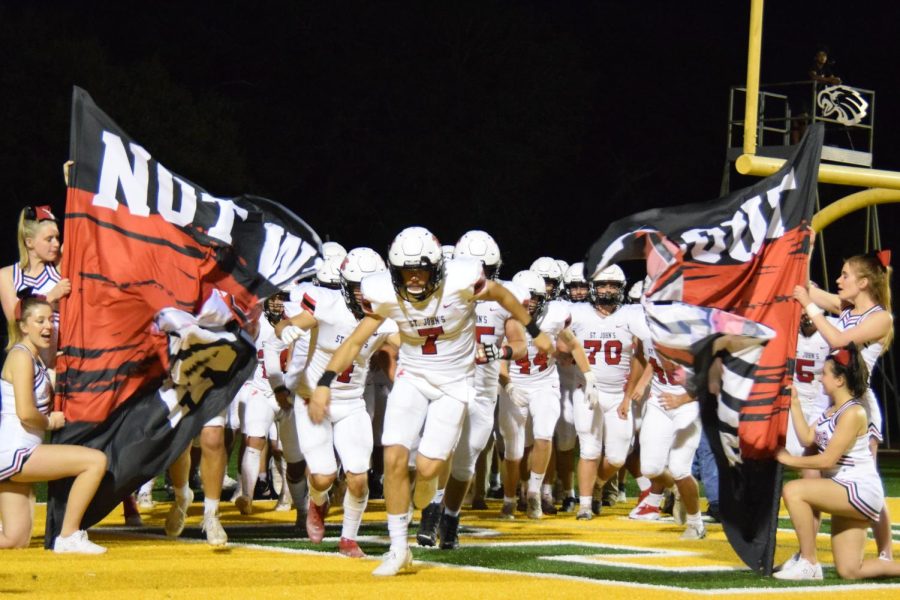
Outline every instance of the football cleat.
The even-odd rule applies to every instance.
[[[329,505],[327,501],[321,506],[317,505],[310,499],[306,519],[306,529],[309,539],[314,543],[319,543],[323,540],[325,532],[325,525],[324,521],[328,513]]]
[[[340,554],[352,558],[364,558],[366,555],[359,546],[356,540],[352,540],[347,538],[341,537],[339,541],[338,548]]]
[[[552,498],[541,496],[541,506],[543,514],[552,515],[557,515],[558,511],[553,502]]]
[[[537,520],[542,519],[543,515],[541,499],[536,495],[528,495],[526,502],[527,502],[527,514],[528,518]]]
[[[515,505],[511,502],[504,502],[500,514],[501,519],[511,520],[515,519]]]
[[[576,515],[576,520],[583,520],[588,521],[593,519],[593,513],[591,510],[584,508],[579,508],[579,509]]]
[[[416,537],[418,544],[421,546],[433,547],[436,543],[438,530],[442,512],[441,503],[429,503],[422,511],[421,519]]]
[[[629,519],[648,521],[659,520],[660,516],[660,508],[656,506],[653,506],[645,502],[643,502],[629,512]]]
[[[441,517],[439,526],[440,546],[440,550],[452,550],[459,547],[458,529],[459,527],[459,516],[452,516],[445,513]]]
[[[192,490],[188,489],[188,493],[183,497],[176,496],[167,514],[165,522],[165,532],[168,537],[178,537],[184,529],[187,510],[192,502],[194,495]]]
[[[571,512],[575,512],[576,508],[578,505],[578,500],[574,497],[565,497],[562,503],[561,511],[567,513]]]
[[[399,552],[390,550],[382,556],[382,561],[375,569],[372,574],[375,576],[393,576],[404,570],[409,569],[412,565],[412,555],[408,546]]]
[[[782,580],[792,580],[796,581],[803,580],[823,580],[822,568],[820,563],[812,564],[801,556],[791,565],[773,574],[774,578]]]
[[[217,515],[204,515],[201,531],[205,532],[208,544],[212,546],[222,546],[227,545],[228,537]]]
[[[484,498],[478,497],[472,499],[471,508],[473,510],[487,510],[488,506]]]

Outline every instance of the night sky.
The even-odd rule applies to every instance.
[[[383,252],[395,234],[406,225],[425,225],[447,244],[472,227],[491,231],[504,253],[506,278],[543,254],[575,262],[613,220],[644,209],[718,198],[724,169],[729,86],[745,84],[749,1],[498,2],[489,0],[382,2],[355,0],[336,2],[25,2],[0,0],[0,179],[7,194],[1,210],[9,233],[1,239],[4,265],[15,261],[15,218],[22,205],[50,203],[61,214],[66,200],[60,165],[67,159],[71,89],[77,85],[164,165],[221,197],[253,192],[290,206],[323,236],[348,246],[367,245]],[[900,170],[900,79],[898,75],[900,2],[769,0],[765,12],[762,83],[804,80],[816,48],[825,43],[845,83],[876,90],[875,168]],[[826,229],[830,275],[838,272],[841,257],[863,250],[865,225],[858,214]],[[898,204],[880,209],[885,245],[894,245]],[[856,190],[821,185],[821,200],[828,202]],[[635,265],[623,265],[631,277],[642,276]],[[753,181],[735,176],[733,187]]]
[[[65,199],[60,167],[67,155],[71,86],[77,84],[165,166],[221,196],[252,192],[285,203],[325,236],[350,246],[369,245],[382,252],[399,229],[416,223],[431,228],[445,244],[476,226],[494,234],[506,256],[506,276],[544,254],[574,262],[611,221],[646,208],[717,198],[723,171],[729,86],[745,81],[749,2],[463,2],[41,2],[0,4],[0,25],[3,134],[0,138],[0,175],[7,193],[3,208],[11,233],[2,240],[6,264],[15,258],[12,217],[24,204],[49,202],[61,211]],[[844,81],[877,91],[876,167],[900,170],[900,105],[895,28],[900,12],[886,13],[882,3],[769,1],[765,13],[762,80],[768,82],[804,79],[816,45],[826,43]],[[863,226],[849,219],[838,238],[862,246]],[[823,199],[838,197],[838,191],[823,189]]]

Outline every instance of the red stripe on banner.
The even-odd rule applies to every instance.
[[[152,332],[153,319],[159,310],[172,306],[193,313],[215,288],[230,293],[239,307],[256,307],[258,299],[218,266],[215,249],[202,246],[192,236],[156,215],[135,216],[122,204],[116,210],[92,205],[94,194],[71,187],[68,191],[65,228],[66,246],[60,271],[73,282],[71,295],[60,302],[60,344],[63,354],[58,361],[57,407],[65,413],[67,421],[99,422],[141,388],[164,378],[168,365],[166,336]]]

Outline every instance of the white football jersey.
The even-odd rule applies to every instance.
[[[294,342],[286,372],[285,384],[303,397],[308,398],[312,390],[305,387],[305,381],[302,375],[308,364],[310,356],[311,348],[315,342],[315,329],[311,331],[303,331],[300,337]],[[325,295],[334,296],[338,299],[343,299],[341,291],[316,286],[309,282],[303,282],[292,287],[290,291],[290,300],[284,303],[285,316],[291,318],[304,311],[314,313],[316,299]]]
[[[501,305],[495,301],[483,301],[476,304],[476,344],[486,343],[501,346],[505,338],[505,323],[513,316]],[[476,366],[475,385],[476,397],[495,400],[499,383],[500,361],[493,361],[486,364]],[[530,298],[530,294],[510,282],[498,282],[514,295],[520,303]]]
[[[356,328],[359,323],[347,307],[342,294],[326,293],[332,290],[317,288],[306,293],[305,300],[311,303],[312,307],[311,313],[317,320],[315,343],[311,350],[311,355],[303,376],[304,386],[309,390],[313,390],[335,352],[344,341]],[[356,400],[362,399],[371,355],[380,348],[390,334],[398,332],[398,326],[387,318],[363,346],[351,365],[334,379],[331,388],[331,401]]]
[[[454,259],[446,262],[443,282],[435,292],[424,301],[413,303],[402,299],[396,294],[389,272],[376,273],[363,278],[361,285],[365,310],[396,321],[402,341],[398,358],[398,374],[405,371],[422,378],[436,386],[472,377],[474,373],[475,341],[475,297],[486,285],[480,260]]]
[[[527,335],[528,355],[516,361],[510,361],[509,368],[511,381],[516,385],[527,385],[552,379],[558,380],[555,352],[551,352],[549,356],[537,350],[532,337]],[[541,331],[549,336],[554,346],[560,333],[570,325],[571,317],[568,304],[561,301],[549,301],[546,306],[543,316],[538,324]]]
[[[568,389],[570,390],[578,388],[584,381],[580,370],[570,354],[558,354],[557,359],[557,367],[559,375],[561,389]],[[571,314],[572,307],[581,304],[587,305],[587,303],[574,303],[570,301],[562,300],[569,308]]]
[[[623,305],[610,315],[604,317],[592,305],[583,303],[572,307],[572,320],[571,329],[583,345],[588,361],[595,376],[598,390],[613,394],[623,392],[627,382],[633,350],[633,340],[642,328],[644,317],[643,309],[637,305]]]
[[[269,394],[272,393],[265,357],[266,352],[275,352],[279,354],[286,347],[275,334],[274,328],[263,313],[258,320],[258,333],[255,342],[257,353],[257,366],[249,382],[258,389]],[[286,365],[279,359],[274,364],[283,371]],[[271,359],[268,366],[273,366]],[[284,355],[285,363],[288,356]]]
[[[794,387],[801,399],[812,400],[822,395],[821,377],[825,360],[829,353],[830,349],[828,344],[817,330],[812,336],[806,337],[801,331],[798,335],[794,379]]]

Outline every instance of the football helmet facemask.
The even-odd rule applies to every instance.
[[[388,254],[388,266],[395,291],[402,299],[412,302],[424,301],[438,289],[444,277],[444,263],[441,245],[437,238],[429,231],[422,227],[409,227],[400,232],[389,247]],[[427,281],[421,282],[410,290],[404,279],[404,272],[425,271],[428,275]]]
[[[279,291],[265,299],[263,307],[265,316],[271,325],[276,325],[284,317],[284,307],[283,303],[289,299],[289,294],[286,292]]]
[[[512,283],[530,294],[530,301],[527,306],[532,318],[536,321],[541,317],[546,305],[547,295],[546,285],[543,278],[537,273],[531,270],[527,270],[518,272],[513,278]]]
[[[534,261],[529,269],[540,275],[545,280],[545,284],[549,287],[548,292],[549,299],[554,299],[559,295],[561,287],[563,273],[557,261],[550,257],[541,257]]]
[[[611,306],[620,306],[624,301],[626,279],[624,273],[621,268],[616,265],[611,265],[595,275],[591,282],[592,301],[594,305]],[[600,290],[601,287],[615,287],[615,292],[608,289]]]
[[[572,302],[588,302],[590,299],[590,285],[584,274],[584,266],[582,262],[576,262],[569,267],[563,275],[564,295],[566,299]]]
[[[386,266],[382,258],[372,249],[365,247],[353,248],[345,258],[340,268],[340,280],[343,297],[348,308],[357,320],[361,320],[366,315],[360,303],[360,285],[363,278],[371,274],[386,271]]]

